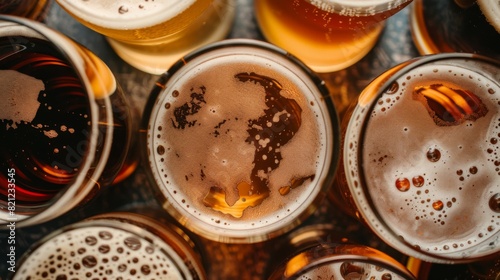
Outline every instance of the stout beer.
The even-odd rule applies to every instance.
[[[9,219],[24,220],[43,212],[47,213],[36,218],[50,219],[63,213],[86,198],[95,187],[110,184],[115,180],[122,180],[135,168],[136,160],[124,162],[133,139],[130,109],[110,70],[100,60],[87,50],[59,34],[37,23],[25,20],[5,17],[0,20],[0,74],[2,102],[0,106],[0,158],[0,176],[2,183],[0,190],[2,223],[7,223]]]

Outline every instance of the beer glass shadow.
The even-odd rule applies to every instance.
[[[229,33],[234,19],[236,5],[234,0],[187,0],[165,1],[127,1],[127,3],[115,2],[68,0],[55,0],[61,7],[82,24],[105,36],[112,48],[125,62],[142,71],[158,75],[166,71],[170,66],[184,55],[202,46],[225,38]]]
[[[344,69],[354,64],[365,56],[375,45],[383,29],[385,20],[407,6],[412,0],[351,1],[325,0],[320,1],[256,0],[255,7],[257,22],[266,40],[290,52],[306,63],[314,71],[322,73],[332,72]]]
[[[90,51],[63,35],[37,22],[18,17],[0,16],[0,60],[2,95],[0,136],[2,144],[1,151],[0,176],[2,183],[0,195],[1,199],[0,224],[14,222],[19,227],[41,223],[53,219],[86,202],[96,195],[102,187],[121,181],[134,171],[137,161],[132,155],[137,138],[133,113],[124,94],[108,67]]]
[[[442,263],[464,263],[487,259],[499,254],[499,239],[500,159],[498,155],[499,145],[500,63],[490,58],[471,54],[449,53],[416,58],[391,68],[371,82],[362,92],[347,114],[342,124],[343,142],[342,159],[335,185],[329,197],[341,209],[361,220],[384,241],[404,254],[429,262]]]
[[[312,213],[332,183],[338,160],[340,147],[338,116],[324,83],[297,59],[273,45],[256,40],[234,39],[208,45],[186,56],[160,77],[150,95],[145,111],[141,128],[145,161],[149,163],[151,183],[164,208],[190,230],[211,240],[232,243],[253,243],[276,237],[296,226]]]

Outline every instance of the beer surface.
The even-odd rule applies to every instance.
[[[183,275],[177,263],[181,260],[176,260],[177,256],[168,256],[169,248],[165,243],[156,237],[151,236],[147,239],[121,229],[105,226],[92,227],[72,229],[50,239],[35,249],[24,261],[18,269],[13,279],[17,280],[26,279],[162,279],[183,279]]]
[[[16,169],[16,202],[17,206],[34,205],[48,200],[73,181],[79,172],[90,142],[89,136],[91,123],[88,97],[80,80],[70,64],[44,40],[22,37],[0,37],[0,44],[11,47],[13,51],[0,59],[0,79],[2,86],[0,91],[3,102],[0,106],[0,146],[1,179],[7,181],[7,169]],[[7,189],[1,188],[0,196],[7,197]]]
[[[193,0],[159,1],[137,0],[103,1],[99,0],[90,0],[86,1],[78,0],[60,0],[60,4],[77,17],[96,25],[113,29],[135,29],[148,27],[158,24],[175,17],[183,12],[196,1]]]
[[[388,92],[379,98],[374,110],[368,113],[369,121],[364,137],[361,163],[364,170],[367,187],[375,207],[389,227],[399,236],[411,245],[419,248],[425,252],[444,254],[460,251],[490,240],[492,248],[499,245],[494,240],[500,230],[500,210],[498,206],[500,195],[500,92],[498,70],[490,68],[490,76],[482,75],[450,62],[442,65],[427,65],[411,71],[396,81]],[[483,67],[468,60],[468,67]]]
[[[227,228],[238,229],[268,225],[294,214],[295,210],[306,207],[305,201],[315,196],[319,187],[315,187],[325,160],[326,127],[318,122],[325,118],[321,111],[318,99],[311,92],[314,85],[304,83],[287,68],[278,63],[252,55],[238,53],[238,57],[229,55],[207,60],[189,71],[177,73],[169,87],[165,89],[164,98],[159,101],[155,119],[151,119],[149,132],[150,144],[150,154],[157,182],[175,207],[205,223]]]

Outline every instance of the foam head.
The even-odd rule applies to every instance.
[[[123,223],[114,221],[96,222],[83,222],[78,226],[62,232],[57,235],[53,236],[37,247],[25,257],[13,279],[57,279],[128,279],[132,278],[141,279],[184,279],[187,269],[180,258],[165,242],[157,237],[140,230],[135,226],[127,224],[127,230],[123,230]]]
[[[158,24],[173,18],[184,11],[196,1],[194,0],[159,1],[137,0],[107,1],[91,0],[86,1],[76,0],[59,0],[58,3],[63,7],[79,18],[96,25],[107,28],[116,29],[136,29],[148,27]]]
[[[355,115],[350,124],[351,129],[346,148],[346,164],[355,176],[349,179],[351,189],[357,200],[357,205],[366,216],[366,220],[385,238],[387,230],[399,239],[428,254],[459,259],[474,254],[489,254],[499,250],[498,240],[500,217],[498,207],[492,207],[492,199],[497,201],[500,190],[499,153],[500,121],[500,86],[497,66],[472,60],[450,59],[442,63],[438,61],[412,69],[397,79],[386,93],[374,101],[370,109],[364,108],[367,122],[361,125]],[[362,146],[361,158],[357,158],[357,149]],[[356,172],[364,172],[364,176],[358,177]],[[354,142],[359,135],[360,143]],[[377,219],[377,214],[381,216],[382,222]],[[366,186],[359,186],[363,182]]]
[[[237,45],[231,48],[221,48],[206,54],[198,56],[175,73],[169,80],[152,110],[148,128],[148,147],[151,164],[156,183],[177,214],[188,218],[205,235],[220,231],[224,234],[232,231],[243,239],[252,233],[279,228],[277,224],[293,220],[315,200],[321,190],[331,164],[332,142],[331,116],[317,87],[304,73],[302,69],[285,57],[261,48]]]

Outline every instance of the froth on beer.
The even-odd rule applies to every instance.
[[[306,209],[320,192],[325,175],[325,169],[329,169],[331,132],[328,126],[330,119],[319,93],[314,84],[289,69],[299,69],[282,57],[276,63],[266,51],[256,51],[250,47],[240,48],[231,53],[224,49],[214,52],[213,58],[205,57],[197,58],[171,77],[158,99],[148,125],[148,141],[149,157],[156,183],[175,210],[200,224],[198,228],[208,228],[210,232],[247,229],[251,231],[285,221],[292,221]],[[240,236],[247,236],[249,232],[239,232]]]
[[[401,242],[425,254],[456,260],[479,257],[499,251],[498,237],[500,228],[500,210],[498,206],[500,194],[500,91],[498,67],[470,59],[458,58],[420,66],[407,72],[396,79],[388,89],[371,103],[358,106],[350,121],[344,151],[346,171],[350,187],[360,210],[369,224],[381,235],[403,252],[407,249],[401,247]],[[386,232],[391,232],[398,240],[393,239]]]

